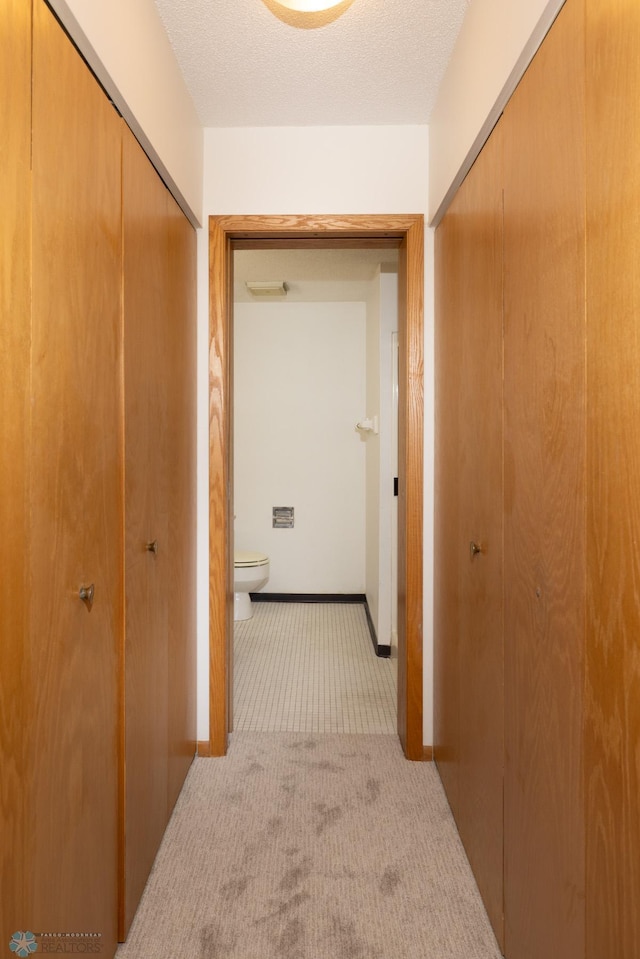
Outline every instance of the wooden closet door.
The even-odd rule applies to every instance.
[[[584,14],[581,0],[568,0],[504,113],[505,163],[504,194],[505,412],[505,889],[506,955],[511,959],[584,959],[584,841],[582,735],[585,621],[585,307]]]
[[[0,450],[0,673],[0,942],[4,947],[28,916],[25,899],[24,810],[25,753],[24,728],[30,705],[25,691],[30,687],[25,662],[25,641],[29,628],[29,603],[28,470],[29,460],[30,260],[31,29],[31,0],[3,0],[0,9],[0,176],[3,192],[0,225],[0,415],[2,438]]]
[[[125,129],[123,144],[124,343],[125,359],[125,594],[126,598],[124,668],[124,750],[122,758],[122,830],[120,910],[119,938],[126,937],[167,823],[168,767],[168,609],[170,548],[169,535],[169,488],[167,450],[168,245],[166,189],[133,135]]]
[[[467,178],[463,199],[466,228],[461,252],[460,277],[463,299],[464,330],[461,346],[461,443],[458,463],[461,479],[461,537],[459,543],[460,584],[460,796],[460,832],[497,939],[503,945],[503,779],[504,757],[503,539],[503,441],[502,162],[502,126],[497,127]]]
[[[44,3],[34,3],[33,48],[33,220],[31,458],[30,658],[32,667],[28,693],[30,774],[25,785],[29,798],[29,843],[26,853],[32,901],[24,918],[35,931],[100,932],[103,955],[112,955],[116,944],[118,647],[122,624],[121,552],[122,548],[120,341],[121,225],[121,120]],[[79,590],[93,586],[93,603],[81,601]]]
[[[436,578],[437,629],[436,633],[437,701],[436,758],[462,839],[498,941],[503,942],[503,765],[504,743],[503,685],[503,482],[502,478],[503,392],[502,348],[503,326],[502,275],[502,130],[497,127],[468,175],[438,231],[437,267],[438,395],[437,421],[438,455]],[[480,551],[472,554],[472,543]]]
[[[168,595],[169,611],[168,655],[168,815],[173,808],[195,753],[196,739],[196,450],[196,238],[194,230],[171,195],[167,193],[169,243],[167,377],[168,404],[167,411],[167,459],[169,470],[169,550],[171,569]]]
[[[436,232],[435,241],[435,446],[434,577],[434,758],[454,816],[459,817],[460,767],[460,648],[461,558],[465,540],[461,513],[462,505],[460,463],[460,448],[462,440],[461,393],[462,365],[460,361],[464,324],[463,299],[461,280],[461,252],[466,226],[461,210],[464,206],[462,185]]]
[[[637,959],[640,951],[640,558],[637,540],[640,527],[640,271],[640,163],[640,6],[636,0],[587,0],[587,230],[588,508],[587,536],[588,576],[587,675],[586,679],[587,959]]]

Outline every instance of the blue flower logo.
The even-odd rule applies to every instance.
[[[13,934],[9,944],[10,951],[22,959],[37,951],[38,944],[33,933],[29,931],[23,932],[20,931]]]

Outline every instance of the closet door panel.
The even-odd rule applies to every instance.
[[[168,537],[171,572],[168,597],[169,608],[168,661],[168,811],[172,810],[194,756],[196,741],[196,589],[196,514],[195,430],[196,418],[196,238],[194,230],[172,197],[167,193],[170,268],[168,279],[169,323],[167,357],[168,422],[167,427],[170,508]]]
[[[122,622],[121,543],[120,323],[121,232],[120,119],[43,2],[34,3],[33,66],[33,285],[31,507],[32,540],[30,588],[32,672],[29,691],[30,820],[27,856],[33,899],[27,919],[39,931],[100,932],[104,954],[112,954],[116,940],[118,641]],[[80,599],[80,587],[95,586],[94,603]]]
[[[585,364],[584,15],[581,3],[568,1],[505,111],[504,248],[505,358],[505,891],[506,955],[513,959],[584,959],[584,854],[582,702],[585,624]]]
[[[502,133],[499,125],[470,171],[437,233],[437,432],[438,439],[436,508],[436,759],[458,827],[498,940],[503,938],[503,677],[502,384]],[[471,543],[480,550],[472,555]]]
[[[166,189],[130,131],[125,131],[123,146],[123,253],[125,385],[125,641],[123,794],[123,848],[121,864],[120,935],[123,939],[129,928],[167,823],[167,768],[168,738],[167,688],[169,683],[167,641],[170,548],[168,532],[167,395],[167,368],[166,364],[168,251]]]
[[[463,334],[463,313],[461,289],[461,254],[465,225],[461,209],[463,201],[459,192],[437,230],[435,240],[435,429],[434,598],[434,756],[453,814],[459,816],[460,731],[459,724],[460,688],[460,557],[464,542],[461,512],[461,476],[459,468],[462,431],[460,399],[462,390],[460,357]]]
[[[463,219],[466,224],[461,251],[459,280],[462,293],[463,334],[459,356],[461,371],[461,441],[457,466],[461,479],[461,538],[458,544],[460,573],[460,780],[459,815],[460,832],[498,942],[503,943],[503,771],[504,767],[503,532],[503,442],[502,161],[502,128],[498,125],[464,183],[462,197]]]
[[[640,7],[636,0],[587,0],[587,261],[589,301],[587,317],[588,419],[588,491],[587,554],[589,558],[588,593],[588,644],[586,693],[587,959],[637,959],[640,947],[640,556],[637,545],[640,522],[640,345],[638,318],[640,314],[640,226],[640,119],[637,112],[640,99]]]
[[[25,694],[29,681],[24,659],[28,622],[29,537],[28,466],[29,462],[30,254],[31,34],[31,0],[4,0],[0,7],[0,176],[3,192],[0,225],[0,416],[3,437],[0,446],[0,683],[0,942],[6,945],[25,915],[23,806],[25,767],[24,728],[30,704]]]

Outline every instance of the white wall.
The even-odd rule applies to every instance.
[[[303,214],[426,213],[428,178],[428,128],[424,126],[382,127],[237,128],[205,130],[204,189],[205,214]]]
[[[155,6],[152,0],[49,0],[51,5],[163,177],[188,216],[196,225],[202,222],[202,180],[203,130]]]
[[[380,403],[379,409],[380,437],[379,484],[380,492],[380,532],[379,536],[380,592],[378,611],[378,641],[384,645],[392,645],[391,628],[392,624],[391,589],[398,586],[391,582],[391,570],[393,487],[393,469],[392,440],[394,433],[391,420],[394,413],[392,399],[392,332],[398,330],[398,277],[396,269],[388,271],[383,268],[380,277],[380,336],[379,359]]]
[[[270,303],[236,303],[234,314],[234,483],[235,543],[238,548],[266,552],[270,558],[270,579],[262,591],[292,593],[364,593],[365,545],[365,451],[354,425],[363,414],[365,399],[365,350],[366,312],[364,303]],[[294,506],[294,529],[273,529],[272,506]]]
[[[366,579],[365,590],[370,613],[379,643],[387,642],[380,635],[379,609],[380,593],[380,457],[381,435],[367,432],[361,434],[360,441],[365,451],[366,461]],[[371,285],[366,307],[366,403],[359,418],[380,416],[380,273],[379,268]]]
[[[364,433],[362,440],[366,447],[367,475],[366,500],[366,594],[379,645],[391,645],[391,547],[393,493],[392,434],[392,332],[397,329],[397,302],[398,286],[395,268],[388,270],[383,267],[372,282],[370,295],[367,302],[367,417],[378,416],[379,433]]]
[[[538,47],[563,4],[565,0],[474,0],[470,4],[437,98],[430,120],[429,212],[431,222],[437,222],[475,159]]]
[[[373,127],[205,129],[204,176],[204,217],[213,214],[338,214],[427,213],[428,159],[428,130],[426,126]],[[208,239],[206,229],[199,232],[198,447],[198,738],[208,739],[208,265]],[[432,716],[433,656],[432,652],[433,506],[433,251],[431,231],[427,231],[425,250],[425,460],[424,655],[424,743],[432,743]]]

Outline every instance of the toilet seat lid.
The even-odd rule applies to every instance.
[[[269,557],[261,552],[240,550],[234,550],[234,567],[239,568],[256,567],[266,565],[269,561]]]

